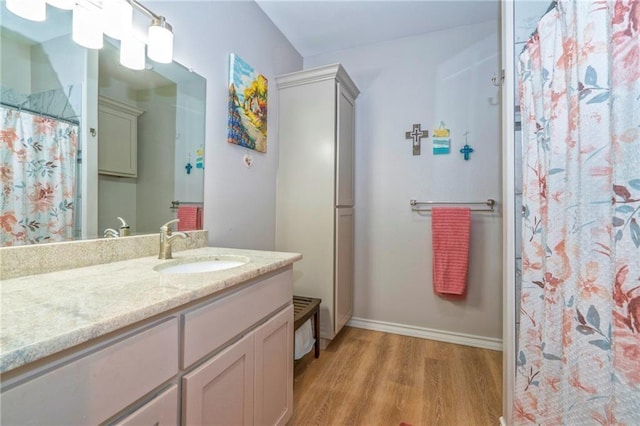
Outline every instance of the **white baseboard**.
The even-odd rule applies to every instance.
[[[501,416],[499,419],[500,421],[500,425],[503,426],[507,426],[507,424],[504,418],[504,417]]]
[[[346,324],[352,327],[384,332],[450,343],[476,347],[486,349],[502,351],[503,347],[502,339],[492,338],[426,328],[387,322],[354,317]]]

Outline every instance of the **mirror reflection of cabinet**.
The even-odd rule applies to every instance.
[[[104,97],[100,96],[98,106],[98,169],[100,174],[127,177],[137,177],[137,140],[138,118],[144,111],[133,106]]]
[[[0,84],[4,103],[10,98],[4,95],[10,91],[18,109],[21,105],[37,114],[79,122],[78,141],[78,164],[75,171],[74,222],[74,238],[96,238],[102,236],[104,229],[118,227],[117,217],[124,217],[131,226],[131,234],[156,233],[162,224],[175,217],[175,211],[171,210],[172,200],[202,202],[204,191],[204,168],[195,168],[188,174],[185,169],[186,163],[192,163],[205,146],[205,118],[206,80],[189,68],[174,62],[167,64],[148,62],[144,70],[134,71],[120,65],[118,43],[107,37],[101,50],[86,49],[71,41],[72,11],[48,8],[46,22],[37,22],[25,20],[11,13],[3,13],[0,23]],[[106,119],[98,104],[99,95],[143,110],[137,121],[128,121],[115,113]],[[137,125],[137,145],[129,142],[136,133],[132,128]],[[98,133],[92,134],[90,129],[96,129]]]

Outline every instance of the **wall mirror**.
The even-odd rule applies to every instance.
[[[147,60],[145,70],[133,71],[120,65],[118,43],[105,36],[103,49],[97,50],[84,49],[71,40],[71,12],[48,7],[46,22],[34,22],[22,19],[7,11],[3,2],[0,33],[1,69],[0,120],[2,131],[0,165],[3,169],[2,177],[0,246],[5,246],[102,237],[106,228],[119,229],[121,216],[128,224],[132,235],[158,232],[160,226],[178,215],[173,201],[180,201],[180,213],[197,212],[199,219],[203,202],[206,80],[179,63],[162,64]]]

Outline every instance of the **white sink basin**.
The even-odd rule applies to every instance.
[[[154,267],[153,269],[161,273],[174,274],[183,274],[219,271],[237,267],[248,263],[251,259],[241,256],[236,256],[220,255],[200,258],[181,259]]]

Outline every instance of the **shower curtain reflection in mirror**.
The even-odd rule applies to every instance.
[[[73,239],[76,186],[76,162],[78,154],[78,125],[0,105],[0,180],[2,184],[2,191],[0,195],[0,246],[9,246],[69,240]]]

